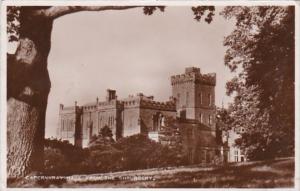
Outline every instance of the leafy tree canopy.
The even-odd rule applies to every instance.
[[[226,18],[233,18],[237,21],[234,31],[224,39],[224,44],[227,48],[226,54],[224,60],[226,65],[233,71],[237,71],[238,75],[227,83],[227,94],[230,95],[235,92],[235,97],[234,102],[231,107],[231,115],[234,120],[232,124],[233,127],[245,127],[246,131],[239,142],[241,146],[245,147],[248,153],[251,158],[269,158],[289,153],[293,155],[294,141],[294,66],[295,62],[294,43],[295,39],[294,34],[294,7],[290,6],[286,7],[280,6],[261,6],[257,7],[226,7],[221,14]]]
[[[8,24],[7,27],[8,39],[10,42],[14,41],[18,41],[20,33],[20,25],[22,24],[20,20],[20,15],[25,13],[29,15],[34,15],[42,17],[48,17],[49,19],[53,19],[57,18],[66,14],[70,14],[75,12],[84,11],[91,11],[114,10],[118,10],[135,8],[139,6],[104,6],[100,7],[94,6],[89,7],[87,6],[71,6],[61,7],[39,6],[30,7],[28,6],[24,7],[18,6],[8,6],[7,9],[7,20]],[[213,19],[215,9],[214,6],[196,6],[191,8],[192,11],[195,17],[193,18],[197,21],[200,21],[204,16],[204,21],[210,24]],[[144,6],[142,8],[144,15],[152,15],[155,11],[160,10],[158,11],[165,12],[165,6]]]

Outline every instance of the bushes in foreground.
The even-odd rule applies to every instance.
[[[100,135],[93,138],[89,148],[83,149],[74,146],[66,142],[62,142],[57,140],[46,140],[45,149],[45,174],[50,175],[66,175],[77,174],[100,173],[118,171],[131,170],[161,167],[174,166],[183,164],[183,158],[178,155],[178,151],[162,145],[151,140],[145,135],[140,134],[124,138],[122,138],[116,142],[109,137]]]

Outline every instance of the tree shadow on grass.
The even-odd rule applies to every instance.
[[[174,174],[174,176],[160,179],[156,184],[155,187],[173,188],[266,188],[289,187],[294,187],[294,160],[288,160],[280,161],[276,160],[267,161],[259,162],[254,164],[237,166],[231,165],[221,167],[211,171],[186,172],[182,172]]]

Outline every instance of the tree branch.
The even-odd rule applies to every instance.
[[[95,11],[114,10],[122,10],[134,8],[139,7],[141,6],[55,6],[45,9],[39,9],[34,11],[33,15],[37,16],[41,16],[53,19],[69,14],[82,11]]]

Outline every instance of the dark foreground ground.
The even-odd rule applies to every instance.
[[[150,169],[134,171],[120,172],[100,174],[71,176],[63,181],[57,181],[54,185],[52,181],[46,181],[42,187],[67,187],[102,188],[104,187],[109,188],[113,187],[126,188],[130,187],[135,188],[137,187],[142,188],[289,188],[294,187],[294,158],[288,158],[269,161],[263,161],[232,164],[219,167],[208,167],[208,168],[197,166],[157,169]]]

